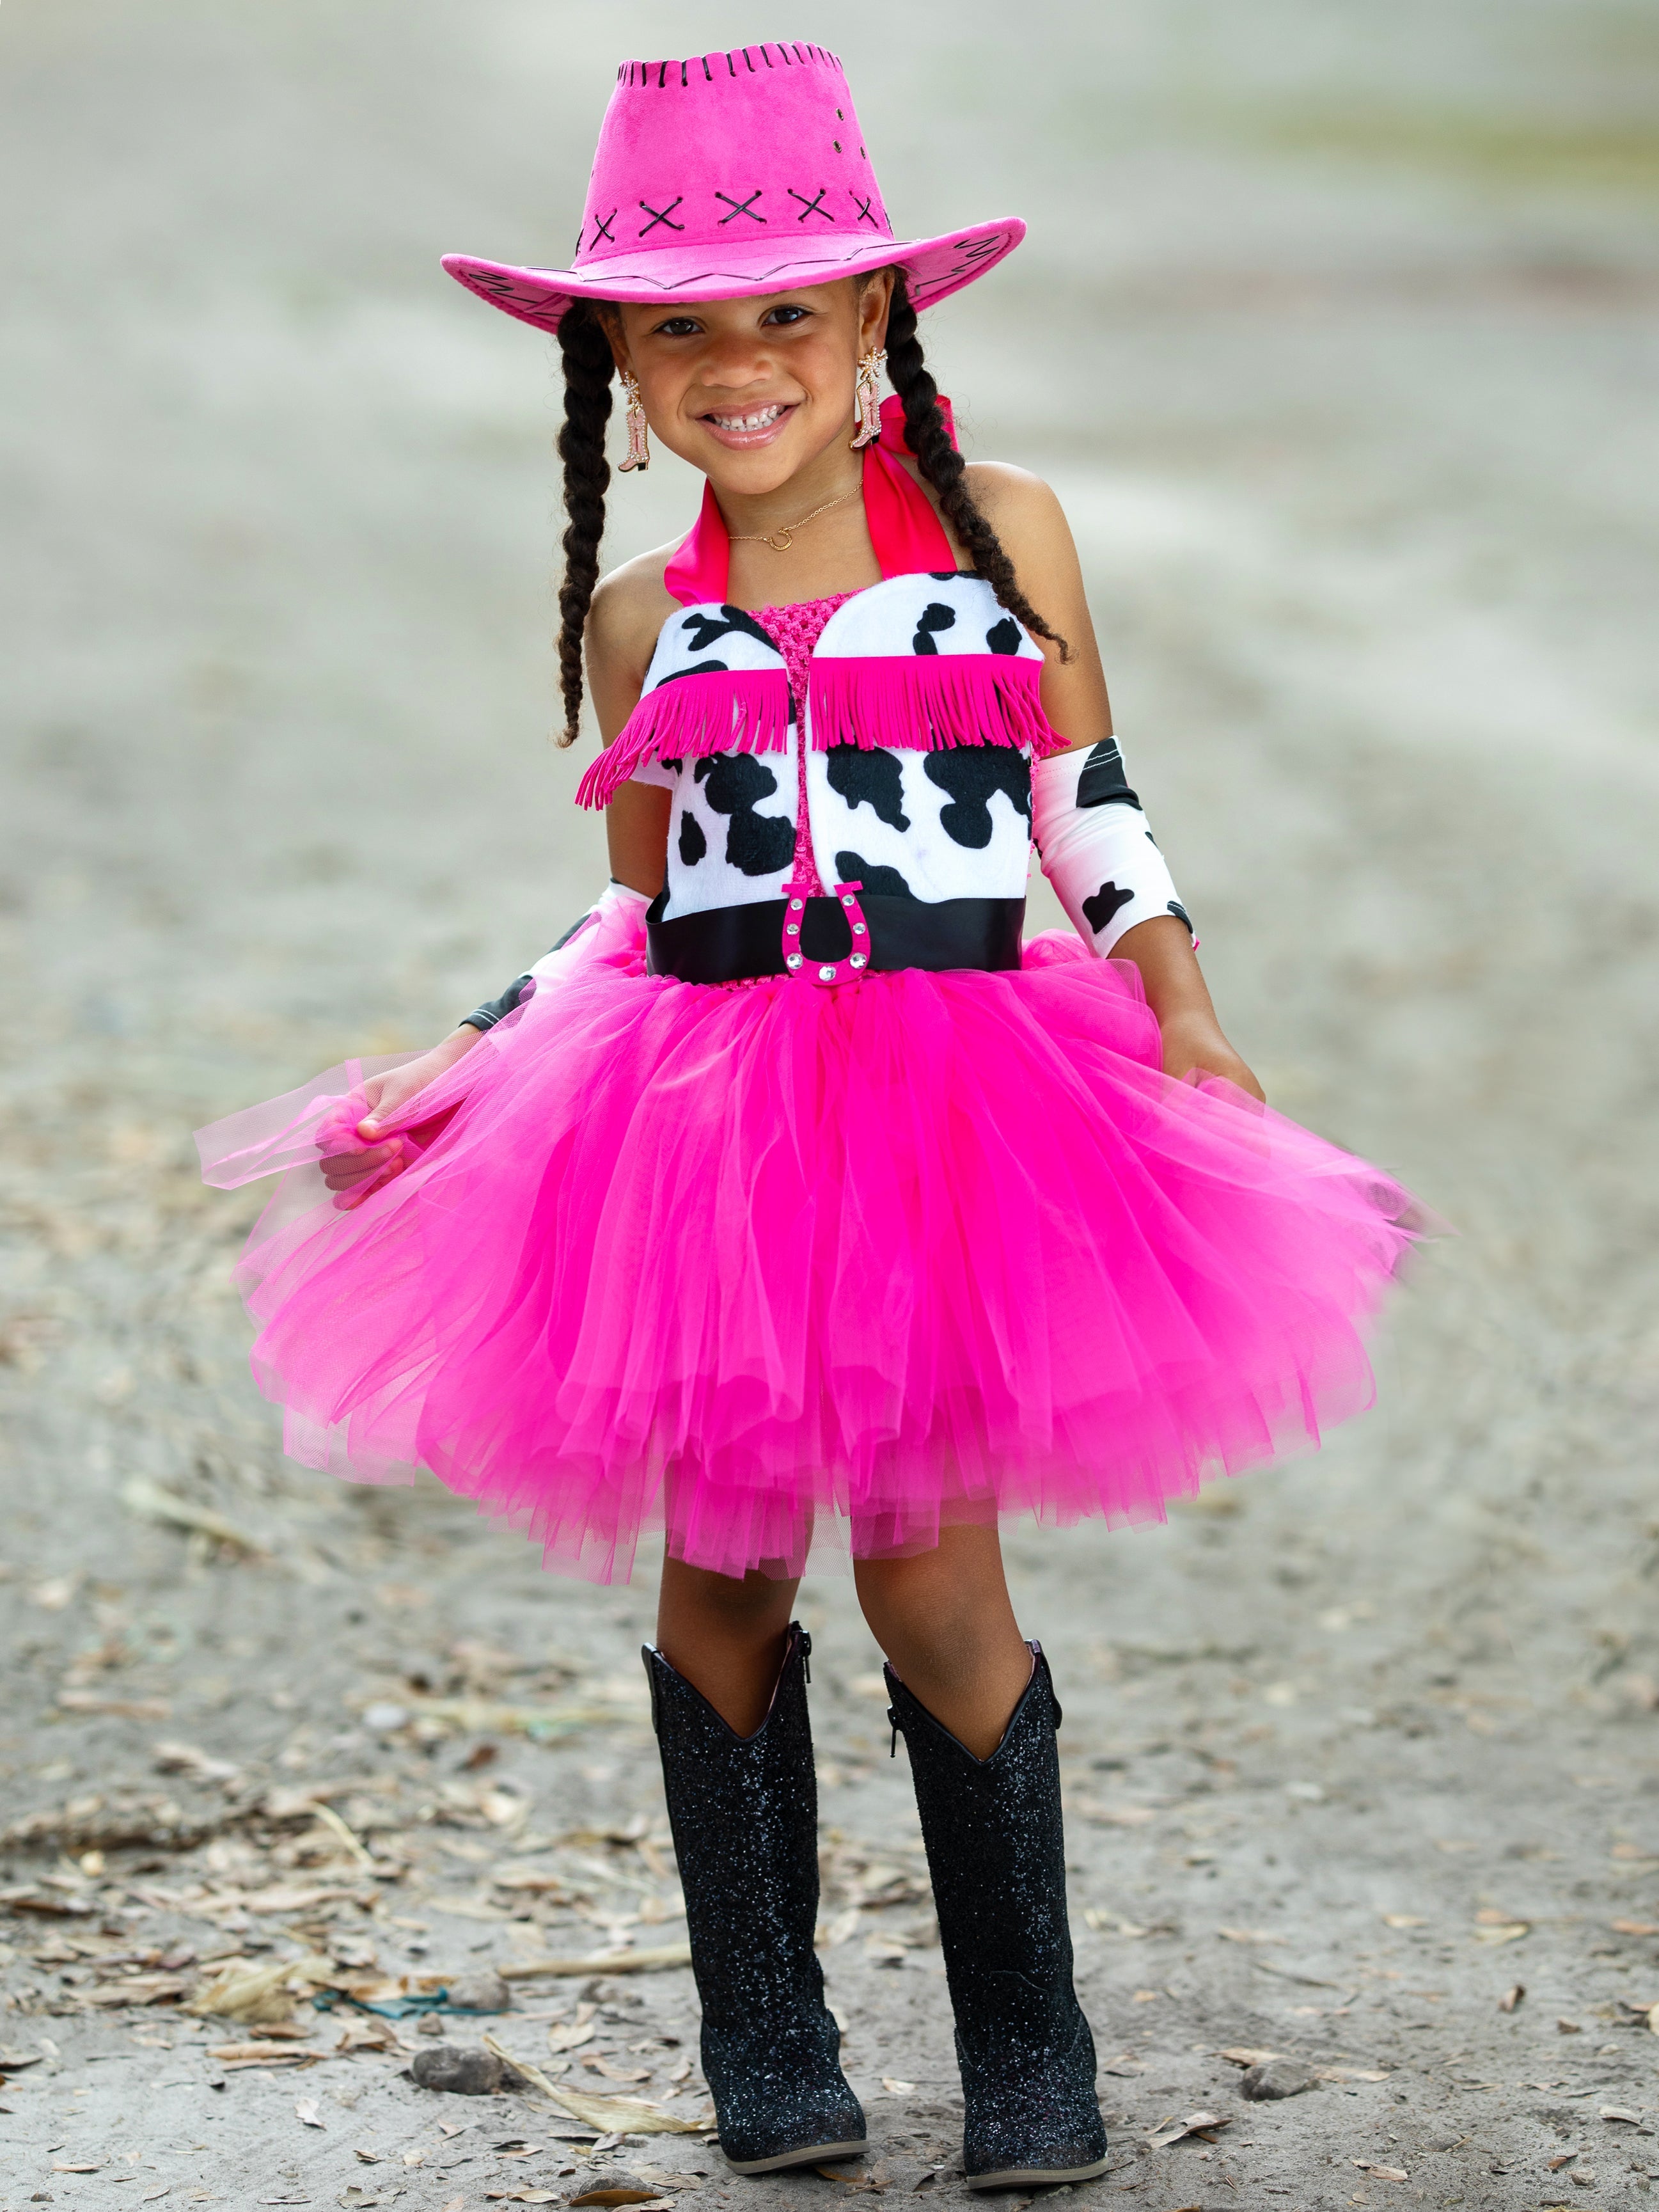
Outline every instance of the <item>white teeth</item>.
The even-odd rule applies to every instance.
[[[775,404],[754,414],[739,416],[713,415],[710,418],[717,426],[731,431],[742,432],[757,430],[769,427],[778,419],[783,410],[781,404]]]

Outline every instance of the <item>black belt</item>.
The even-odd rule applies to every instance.
[[[842,885],[836,896],[786,897],[706,910],[664,921],[666,891],[653,901],[646,915],[648,972],[695,983],[714,984],[793,973],[803,980],[827,984],[852,981],[865,971],[1011,970],[1020,967],[1025,898],[961,898],[939,902],[862,893],[856,885]]]

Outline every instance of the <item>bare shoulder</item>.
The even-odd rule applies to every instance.
[[[587,648],[591,662],[603,660],[643,677],[665,621],[675,611],[678,604],[664,586],[664,571],[677,546],[670,544],[634,558],[610,572],[595,588],[588,617]]]
[[[972,498],[1014,559],[1051,556],[1071,550],[1071,533],[1058,497],[1047,482],[1030,471],[1002,462],[969,463],[964,472],[964,483]]]

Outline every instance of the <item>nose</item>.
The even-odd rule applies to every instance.
[[[774,373],[775,362],[769,348],[757,333],[714,335],[698,361],[696,381],[703,386],[723,393],[738,392],[765,381]]]

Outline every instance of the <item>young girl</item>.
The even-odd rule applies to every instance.
[[[612,884],[560,947],[431,1052],[332,1097],[326,1083],[205,1135],[215,1181],[310,1159],[248,1248],[258,1373],[298,1458],[369,1480],[422,1468],[534,1533],[550,1562],[603,1579],[627,1572],[641,1529],[666,1531],[657,1646],[645,1654],[703,2015],[702,2050],[726,2157],[743,2173],[854,2155],[866,2141],[816,1961],[816,1797],[794,1593],[816,1523],[842,1522],[914,1771],[957,2027],[969,2183],[984,2188],[1087,2179],[1105,2166],[1091,2034],[1073,1994],[1050,1676],[1014,1620],[998,1549],[1001,1518],[1147,1520],[1209,1473],[1264,1461],[1367,1403],[1370,1375],[1358,1335],[1408,1242],[1402,1191],[1276,1115],[1216,1022],[1182,908],[1116,748],[1076,553],[1054,495],[1018,469],[963,463],[918,337],[917,311],[987,273],[1024,234],[1012,219],[917,241],[894,238],[838,62],[818,46],[771,45],[619,70],[571,270],[447,262],[483,300],[557,335],[566,377],[562,676],[569,743],[588,682],[605,743],[580,798],[607,808]],[[702,512],[688,538],[598,579],[614,379],[627,393],[628,470],[658,441],[704,473]],[[1021,939],[1031,843],[1078,932]]]

